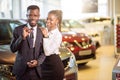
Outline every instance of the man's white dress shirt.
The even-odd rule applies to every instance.
[[[35,47],[35,43],[37,32],[37,26],[31,27],[29,24],[29,22],[27,25],[29,29],[33,28],[33,34],[34,38],[33,43],[33,47]]]

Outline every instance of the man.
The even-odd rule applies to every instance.
[[[10,48],[12,52],[17,52],[16,59],[16,60],[13,67],[13,72],[15,75],[17,80],[42,80],[40,79],[41,75],[41,67],[40,67],[43,62],[45,58],[45,56],[43,50],[43,36],[41,31],[38,27],[37,22],[39,19],[40,15],[40,11],[39,7],[35,5],[32,5],[27,8],[27,15],[28,21],[27,19],[28,23],[27,24],[16,27],[13,33],[13,38],[11,42]],[[32,38],[31,36],[32,34]]]

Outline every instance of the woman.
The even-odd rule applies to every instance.
[[[61,23],[62,17],[62,11],[60,10],[53,10],[49,12],[48,15],[46,22],[46,27],[47,27],[46,29],[42,29],[43,35],[44,35],[43,42],[44,50],[46,57],[46,58],[42,65],[42,79],[45,80],[63,80],[64,74],[64,67],[62,62],[59,56],[59,48],[62,40],[62,36],[58,28],[58,26],[59,28]]]

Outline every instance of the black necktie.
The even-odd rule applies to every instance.
[[[34,39],[33,30],[35,29],[31,28],[30,39],[30,48],[33,48],[33,43]]]

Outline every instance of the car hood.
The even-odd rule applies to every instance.
[[[0,64],[14,64],[15,61],[16,54],[13,53],[9,49],[6,49],[8,46],[3,46],[2,49],[1,49],[1,46],[0,46],[0,49],[1,49],[0,51]],[[59,56],[60,56],[61,60],[64,60],[68,58],[71,56],[71,52],[67,48],[61,48],[59,50],[60,51],[60,55]],[[3,51],[2,49],[4,49]],[[2,50],[2,51],[1,50]],[[5,51],[6,50],[6,51]]]
[[[0,64],[14,64],[16,54],[13,54],[10,50],[10,45],[0,45]]]
[[[72,55],[71,52],[72,51],[68,51],[70,50],[64,47],[63,48],[59,48],[60,54],[61,55],[59,55],[62,61],[68,58]]]
[[[0,45],[0,51],[10,51],[10,46],[8,45]]]
[[[15,59],[16,55],[9,51],[0,51],[0,64],[14,64]]]

